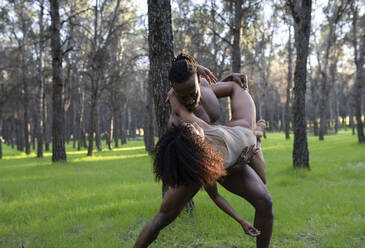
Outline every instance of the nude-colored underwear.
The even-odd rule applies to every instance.
[[[247,146],[256,145],[257,140],[251,129],[239,126],[231,127],[219,125],[216,125],[213,130],[205,130],[205,134],[210,135],[217,136],[223,139],[227,149],[228,155],[226,160],[223,165],[225,169],[226,169],[235,164],[243,150]]]

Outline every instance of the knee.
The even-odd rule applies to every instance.
[[[158,232],[166,226],[173,222],[177,216],[178,215],[173,212],[166,212],[160,211],[155,217],[153,221],[152,228],[155,232]]]
[[[260,213],[268,217],[273,218],[274,214],[273,213],[273,204],[271,195],[268,193],[267,192],[259,201],[258,199],[258,203],[256,207],[256,210],[262,212]]]

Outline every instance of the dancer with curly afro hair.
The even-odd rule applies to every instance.
[[[257,146],[256,132],[264,132],[265,122],[255,123],[256,114],[254,102],[248,92],[237,84],[230,82],[220,82],[215,88],[215,93],[229,95],[231,99],[232,120],[224,126],[207,124],[200,112],[202,105],[209,101],[203,102],[199,84],[200,84],[199,71],[204,70],[196,62],[185,55],[173,62],[169,77],[172,82],[173,89],[169,93],[168,100],[171,106],[173,114],[180,120],[178,125],[171,128],[160,138],[154,153],[154,172],[157,180],[162,180],[164,184],[170,186],[165,194],[159,211],[152,220],[144,227],[137,240],[134,247],[146,247],[156,239],[160,231],[175,219],[188,201],[192,198],[201,187],[205,189],[216,205],[239,223],[247,235],[257,237],[256,241],[257,247],[269,247],[273,223],[273,217],[271,197],[264,184],[264,177],[259,177],[261,168],[265,166],[263,157],[255,153]],[[248,200],[255,208],[255,220],[254,227],[240,216],[218,192],[216,182],[218,182],[229,191]],[[251,157],[250,166],[246,164]],[[195,113],[200,114],[202,118],[197,117]]]

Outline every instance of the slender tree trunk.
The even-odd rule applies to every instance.
[[[29,105],[30,100],[29,92],[27,74],[26,76],[27,71],[26,60],[26,42],[28,31],[26,25],[26,21],[24,16],[24,12],[25,8],[24,5],[24,1],[20,1],[20,10],[21,22],[22,38],[20,46],[21,70],[21,79],[23,88],[22,91],[23,115],[23,129],[24,135],[25,153],[30,155],[31,149],[31,139],[30,126]]]
[[[11,118],[10,125],[11,123],[11,145],[12,149],[14,149],[16,141],[16,123],[14,118]]]
[[[329,104],[328,106],[329,95],[328,76],[327,71],[329,58],[330,50],[332,43],[333,37],[333,25],[334,24],[330,23],[330,29],[329,33],[327,37],[326,48],[326,50],[324,58],[324,64],[323,69],[324,70],[320,69],[321,79],[321,88],[320,86],[321,91],[319,108],[320,112],[320,121],[319,140],[324,140],[324,134],[326,134],[328,114]]]
[[[102,151],[102,147],[100,133],[99,116],[99,107],[100,106],[96,105],[96,112],[94,122],[95,120],[95,140],[96,146],[98,151]]]
[[[357,35],[358,31],[357,28],[358,8],[352,2],[351,8],[353,15],[352,25],[353,29],[353,43],[355,59],[356,68],[356,72],[355,83],[353,89],[353,100],[354,112],[357,124],[357,134],[359,143],[365,143],[364,129],[364,125],[361,118],[362,116],[362,103],[363,87],[365,78],[364,74],[365,72],[364,68],[365,56],[365,34],[364,29],[360,29],[362,32],[360,36],[359,45],[358,49],[358,40]]]
[[[292,16],[293,14],[295,33],[295,42],[297,54],[296,59],[296,65],[294,75],[294,91],[293,114],[294,143],[293,156],[293,168],[310,168],[309,163],[309,154],[307,141],[306,122],[306,115],[305,100],[306,88],[307,66],[307,60],[309,43],[311,20],[311,16],[312,0],[297,0],[292,2],[291,1]]]
[[[88,143],[89,141],[88,147],[88,151],[87,156],[93,156],[94,135],[96,127],[96,109],[97,105],[96,100],[96,95],[94,94],[92,94],[91,99],[90,113],[89,120],[89,130]]]
[[[78,131],[77,136],[78,142],[77,149],[80,150],[81,150],[81,146],[83,145],[85,137],[84,139],[84,105],[85,107],[84,100],[84,92],[82,88],[83,87],[79,85],[78,90],[79,103],[78,124]]]
[[[43,66],[43,41],[44,37],[43,34],[44,30],[43,25],[44,1],[44,0],[40,0],[40,5],[39,21],[40,35],[39,49],[38,64],[38,74],[39,80],[38,101],[38,106],[39,110],[38,115],[38,126],[37,131],[38,129],[37,146],[37,157],[43,157],[43,146],[44,134],[43,136],[44,129],[43,125],[44,121],[43,117],[44,117],[43,111],[44,111],[43,101],[44,99],[44,87]]]
[[[120,133],[121,143],[122,145],[127,143],[127,134],[126,132],[128,120],[128,108],[126,103],[124,103],[122,108],[123,110],[123,118],[120,119],[120,128],[121,132]]]
[[[65,131],[64,112],[64,84],[62,76],[62,49],[60,41],[60,29],[59,2],[56,0],[50,0],[51,14],[51,38],[52,55],[53,81],[53,115],[52,138],[52,161],[55,162],[57,161],[66,162],[65,140],[64,129]]]
[[[111,150],[112,150],[113,135],[114,129],[114,122],[113,113],[110,118],[109,125],[108,142],[107,140],[108,145],[108,149]]]
[[[121,129],[120,128],[120,124],[119,126],[120,120],[120,111],[116,110],[115,111],[113,107],[114,124],[114,134],[113,132],[114,138],[114,144],[115,148],[118,148],[119,146],[119,134]]]
[[[355,127],[354,120],[353,111],[351,108],[349,120],[349,125],[352,131],[352,135],[353,135],[357,134],[355,132]]]
[[[232,59],[232,71],[235,72],[240,72],[241,66],[241,61],[240,44],[241,30],[242,12],[242,8],[243,0],[235,0],[234,3],[234,15],[233,38]]]
[[[291,26],[289,23],[289,28],[288,47],[288,82],[286,94],[285,114],[285,135],[286,139],[289,139],[290,137],[290,97],[292,85],[292,53],[291,34]]]
[[[149,79],[147,82],[146,92],[147,91],[145,104],[144,125],[144,140],[146,151],[150,153],[153,151],[154,147],[154,138],[153,117],[153,90],[152,83]]]
[[[2,133],[2,128],[3,122],[1,118],[1,113],[0,115],[0,159],[2,159],[2,144],[3,140]]]
[[[17,150],[20,151],[24,151],[24,129],[22,128],[23,126],[23,121],[20,119],[16,119],[16,138]]]
[[[43,107],[42,111],[43,115],[43,135],[43,140],[45,144],[45,151],[49,152],[49,134],[48,130],[49,126],[49,110],[47,106],[47,102],[46,93],[44,89],[43,94]]]

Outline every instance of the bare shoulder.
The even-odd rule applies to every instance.
[[[202,87],[213,88],[211,86],[205,78],[201,77],[200,80],[200,86]]]

